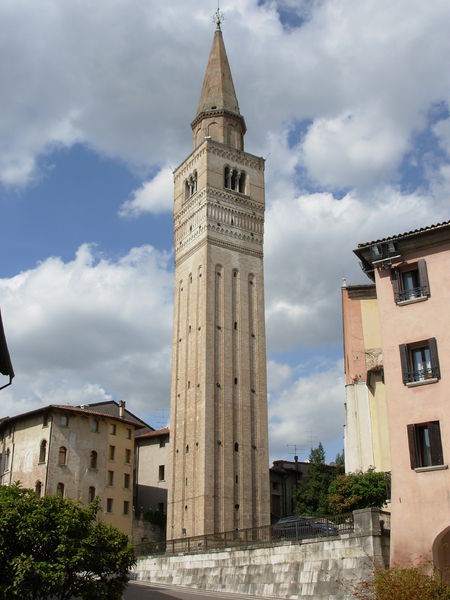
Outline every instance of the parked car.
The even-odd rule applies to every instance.
[[[312,537],[338,535],[338,528],[326,519],[315,518],[310,516],[295,515],[282,518],[274,525],[273,534],[275,538],[284,539],[298,539]]]

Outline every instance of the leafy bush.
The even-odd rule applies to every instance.
[[[359,600],[450,600],[450,585],[441,582],[439,578],[436,574],[428,575],[423,572],[423,568],[417,567],[410,567],[406,568],[394,568],[376,569],[373,580],[367,580],[360,582],[356,591],[352,595]]]
[[[440,582],[438,578],[434,575],[429,576],[425,574],[417,567],[411,567],[409,568],[399,568],[381,569],[376,571],[374,583],[376,598],[378,600],[450,600],[450,585],[445,584]]]
[[[0,600],[17,598],[21,600],[69,600],[74,597],[90,600],[119,600],[128,579],[128,571],[134,562],[134,553],[127,536],[115,528],[97,521],[96,516],[99,509],[98,499],[87,508],[64,498],[48,496],[38,499],[33,491],[24,489],[17,485],[0,487]]]
[[[366,472],[351,473],[344,475],[338,475],[330,484],[328,490],[328,501],[330,509],[334,514],[343,514],[358,509],[373,507],[381,508],[387,499],[387,485],[386,474],[370,469]]]

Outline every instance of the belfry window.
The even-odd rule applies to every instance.
[[[231,167],[226,166],[224,172],[224,188],[232,190],[241,193],[245,193],[246,180],[246,176],[245,172],[230,168]]]
[[[197,192],[197,173],[195,170],[194,173],[187,178],[185,182],[185,201]]]

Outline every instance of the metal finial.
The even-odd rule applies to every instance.
[[[221,31],[221,24],[225,19],[224,14],[220,11],[220,7],[218,2],[218,7],[212,18],[213,20],[216,24],[217,29],[215,29]]]

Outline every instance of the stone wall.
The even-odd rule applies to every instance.
[[[359,581],[370,578],[375,567],[387,566],[389,558],[389,534],[380,528],[380,515],[378,509],[367,509],[354,512],[355,532],[321,540],[304,540],[300,543],[281,543],[273,546],[247,549],[233,548],[198,554],[179,554],[139,558],[134,571],[134,578],[155,583],[163,583],[213,591],[225,591],[271,597],[297,599],[310,597],[318,600],[347,599],[354,598],[353,594]]]

